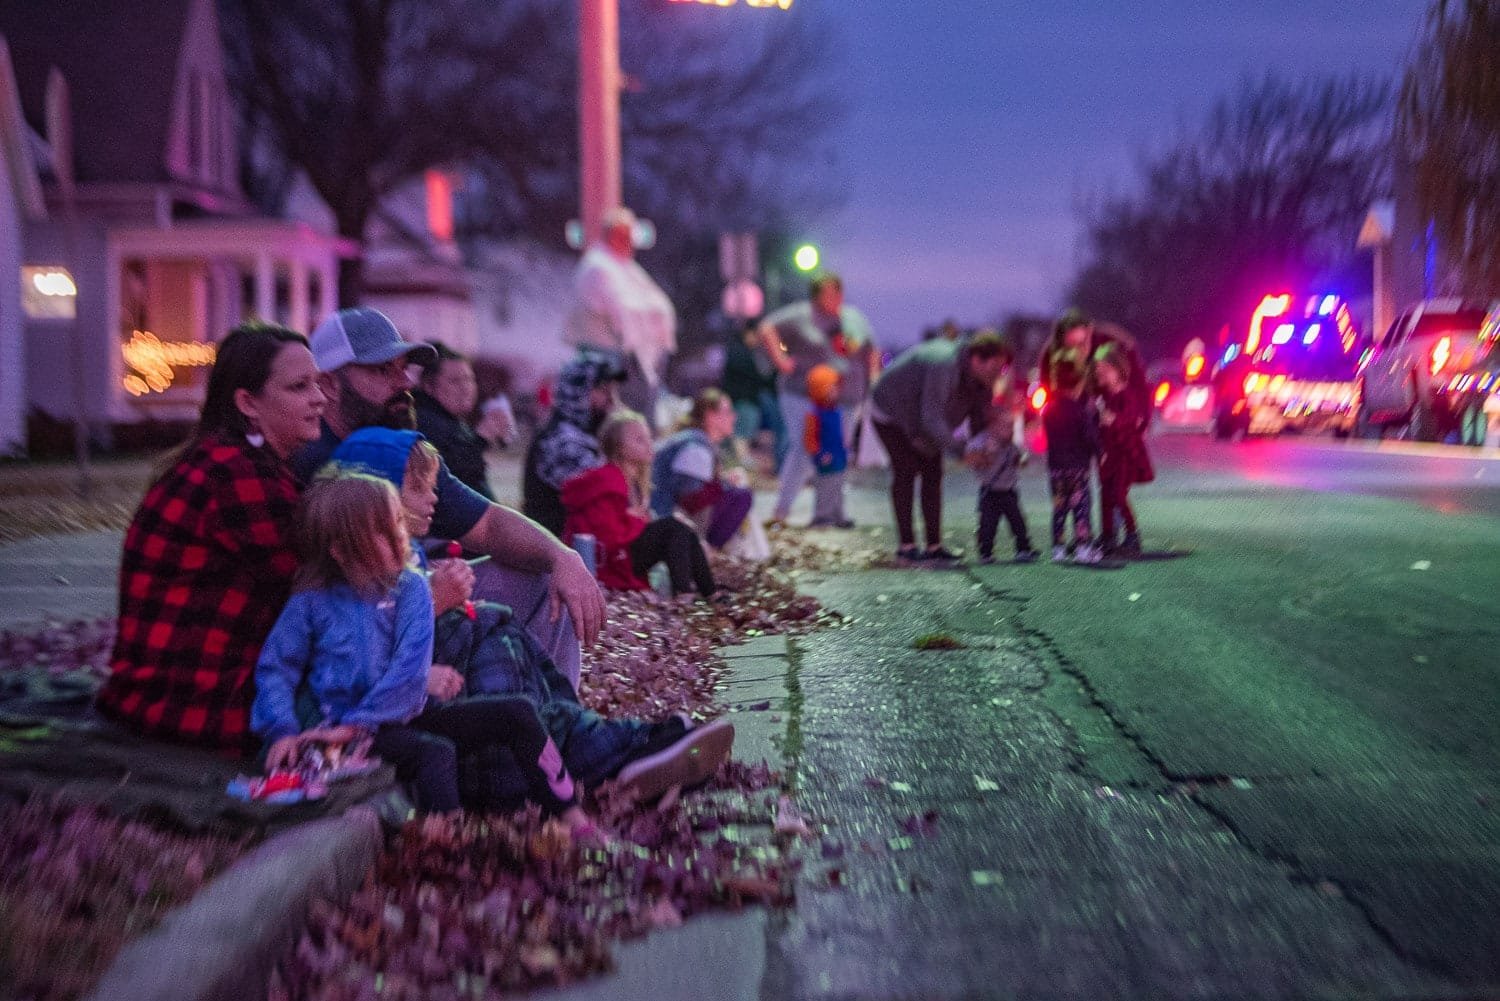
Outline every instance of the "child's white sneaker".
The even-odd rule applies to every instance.
[[[1078,546],[1074,558],[1075,562],[1082,564],[1094,565],[1102,562],[1103,554],[1099,547],[1091,542]]]
[[[1069,556],[1066,546],[1053,546],[1052,555],[1052,561],[1055,563],[1064,563],[1069,562]]]

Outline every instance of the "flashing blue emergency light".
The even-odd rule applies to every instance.
[[[1337,305],[1338,297],[1332,293],[1324,296],[1318,308],[1318,316],[1328,316],[1333,314]]]

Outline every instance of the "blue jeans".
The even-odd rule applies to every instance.
[[[776,394],[767,390],[762,392],[756,400],[741,400],[734,404],[736,419],[734,434],[737,438],[748,441],[762,430],[769,430],[773,436],[773,453],[777,470],[781,469],[788,447],[788,436]]]

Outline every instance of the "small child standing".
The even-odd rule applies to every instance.
[[[446,814],[459,809],[458,756],[494,747],[508,750],[526,774],[530,798],[575,828],[586,828],[589,822],[577,804],[578,792],[558,750],[528,700],[510,697],[484,697],[428,706],[427,691],[433,644],[433,603],[426,580],[408,566],[409,545],[396,489],[384,480],[356,473],[319,480],[304,493],[298,536],[301,560],[292,595],[266,641],[257,666],[251,728],[267,741],[266,767],[272,771],[294,761],[304,743],[343,744],[369,733],[375,749],[413,789],[419,809]],[[306,729],[299,718],[299,696],[305,685],[322,723]]]
[[[1053,395],[1047,400],[1042,416],[1046,439],[1052,508],[1053,562],[1068,562],[1069,556],[1065,535],[1069,515],[1073,521],[1073,561],[1084,564],[1098,564],[1103,557],[1092,536],[1091,513],[1090,467],[1098,449],[1098,432],[1094,410],[1083,398],[1084,372],[1076,351],[1063,351],[1054,355],[1052,365]]]
[[[806,419],[803,438],[804,447],[811,458],[816,472],[814,487],[814,515],[809,527],[852,528],[853,523],[844,512],[844,482],[848,461],[848,454],[839,402],[842,380],[838,371],[830,365],[820,364],[810,370],[807,377],[808,396],[814,406]]]
[[[1094,375],[1100,403],[1100,453],[1098,466],[1100,489],[1102,547],[1106,555],[1140,556],[1141,544],[1136,519],[1127,494],[1133,484],[1152,482],[1154,471],[1144,438],[1149,416],[1138,396],[1130,391],[1130,364],[1125,354],[1117,345],[1108,344],[1094,356]],[[1123,523],[1124,539],[1118,542],[1115,528],[1117,513]]]
[[[997,409],[989,426],[970,439],[965,449],[965,461],[979,476],[977,545],[980,563],[986,565],[995,563],[993,552],[999,521],[1003,514],[1011,533],[1015,547],[1015,563],[1033,563],[1039,555],[1032,547],[1016,488],[1023,455],[1014,440],[1014,429],[1010,413]]]

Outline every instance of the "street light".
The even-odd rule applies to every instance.
[[[820,260],[820,254],[816,246],[809,244],[804,244],[796,248],[793,257],[793,262],[799,271],[806,273],[814,270],[818,267]]]

